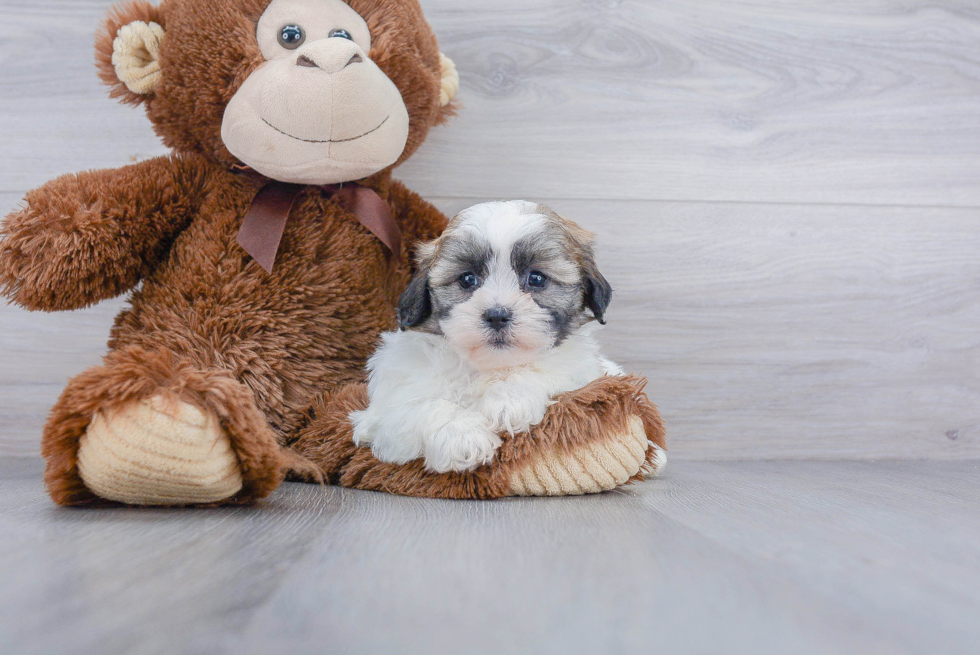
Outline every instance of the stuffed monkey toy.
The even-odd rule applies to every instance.
[[[159,5],[133,0],[111,11],[97,42],[97,65],[114,98],[144,107],[155,130],[173,154],[126,167],[64,176],[28,193],[22,208],[5,218],[0,245],[0,289],[9,299],[30,310],[70,311],[130,292],[129,307],[116,318],[104,362],[71,380],[46,422],[42,442],[47,490],[58,505],[126,504],[171,506],[251,503],[272,493],[286,477],[422,496],[465,498],[583,493],[608,490],[656,469],[664,430],[637,377],[605,378],[559,399],[532,433],[507,437],[495,461],[473,472],[435,475],[421,465],[387,466],[353,445],[347,415],[365,405],[364,366],[382,331],[396,328],[396,302],[411,277],[411,246],[439,235],[448,219],[392,177],[392,169],[416,152],[431,128],[452,117],[459,78],[451,61],[443,56],[416,0],[165,0]]]

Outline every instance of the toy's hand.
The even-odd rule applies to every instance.
[[[0,246],[0,289],[5,296],[28,309],[37,310],[71,309],[83,307],[98,297],[110,297],[123,291],[139,280],[117,279],[117,289],[102,289],[99,294],[95,288],[100,282],[91,275],[84,275],[90,261],[118,260],[120,244],[114,240],[100,237],[99,221],[102,217],[101,206],[86,203],[80,199],[47,192],[46,186],[29,195],[26,207],[9,215],[3,225]]]
[[[160,158],[120,169],[64,176],[28,194],[23,207],[9,215],[0,228],[0,293],[28,309],[49,311],[77,309],[126,292],[150,272],[166,251],[171,240],[190,220],[196,192],[187,179],[194,176],[188,161]]]
[[[40,295],[39,288],[51,287],[51,281],[44,279],[43,271],[35,271],[34,261],[42,260],[47,245],[40,226],[45,222],[45,216],[28,206],[8,215],[0,233],[4,240],[0,241],[0,292],[11,300],[31,309],[37,309],[39,304],[32,301],[35,296]]]

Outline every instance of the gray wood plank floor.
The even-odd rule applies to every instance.
[[[9,653],[438,653],[604,653],[619,652],[738,653],[975,653],[980,636],[980,462],[685,462],[673,465],[664,478],[598,497],[488,502],[430,501],[288,483],[262,507],[211,511],[63,510],[52,507],[42,491],[37,460],[0,459],[0,642]]]
[[[620,291],[605,338],[611,355],[651,378],[650,390],[668,419],[675,458],[980,457],[980,285],[978,209],[980,205],[980,9],[970,0],[862,0],[845,5],[763,1],[743,2],[504,0],[462,5],[451,0],[423,0],[430,19],[461,71],[463,112],[439,130],[398,176],[449,212],[483,199],[520,196],[546,201],[599,233],[606,272]],[[15,207],[26,190],[64,172],[123,164],[164,152],[142,112],[110,102],[92,66],[92,36],[110,0],[0,0],[0,213]],[[0,455],[36,455],[43,418],[68,378],[98,361],[120,300],[86,311],[48,317],[0,307]]]

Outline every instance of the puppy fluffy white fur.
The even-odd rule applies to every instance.
[[[370,445],[375,456],[384,462],[405,463],[424,456],[428,469],[439,472],[468,470],[490,461],[501,443],[500,433],[520,433],[541,422],[552,397],[577,389],[602,376],[623,374],[619,367],[599,355],[599,347],[594,337],[595,325],[579,328],[560,345],[543,354],[533,363],[512,368],[484,371],[474,368],[443,337],[419,332],[394,332],[383,335],[383,344],[370,363],[370,408],[352,414],[355,442],[359,445]]]
[[[402,331],[383,334],[380,348],[368,363],[370,407],[351,414],[356,444],[370,447],[379,460],[401,464],[424,457],[427,468],[437,472],[470,470],[491,461],[501,443],[500,434],[524,432],[541,421],[554,396],[579,388],[604,375],[622,375],[622,369],[602,356],[595,336],[611,297],[611,289],[596,267],[592,250],[592,235],[541,205],[522,201],[480,204],[461,213],[438,240],[419,248],[418,273],[403,296],[398,310]]]

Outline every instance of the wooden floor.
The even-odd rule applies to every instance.
[[[445,50],[462,72],[461,115],[432,136],[396,175],[448,213],[489,198],[539,199],[598,233],[600,266],[617,291],[602,338],[608,355],[650,378],[649,391],[668,421],[671,462],[666,478],[594,498],[467,503],[429,502],[289,484],[261,508],[210,511],[62,511],[51,506],[40,485],[39,436],[46,414],[69,378],[98,362],[122,298],[79,312],[43,316],[0,305],[0,653],[534,652],[813,653],[975,653],[980,651],[980,152],[980,4],[975,0],[483,0],[421,0]],[[142,112],[110,101],[92,65],[93,35],[111,0],[0,0],[0,215],[17,206],[26,191],[66,172],[123,165],[165,152]]]
[[[0,460],[0,632],[3,653],[384,653],[889,653],[977,653],[980,626],[980,462],[682,462],[663,477],[623,491],[585,498],[458,502],[408,499],[367,492],[288,484],[261,508],[208,511],[109,510],[55,510],[42,491],[37,460]]]
[[[601,267],[617,291],[603,336],[609,355],[650,378],[650,390],[670,425],[673,457],[696,459],[795,458],[980,458],[980,79],[980,7],[975,0],[857,0],[840,4],[797,0],[485,0],[422,0],[442,45],[461,70],[463,107],[455,121],[438,129],[397,175],[448,213],[486,199],[522,197],[543,201],[598,233]],[[16,206],[27,190],[65,172],[120,165],[165,152],[142,111],[110,101],[92,66],[93,35],[111,0],[0,0],[0,214]],[[35,455],[43,418],[70,377],[98,362],[120,300],[70,314],[43,316],[0,306],[0,455]]]

